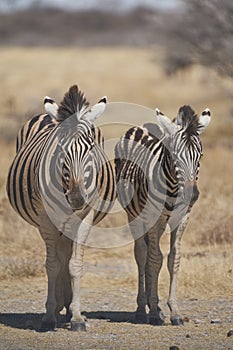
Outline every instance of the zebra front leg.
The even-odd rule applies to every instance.
[[[70,306],[72,299],[71,278],[69,270],[69,261],[66,266],[65,265],[60,273],[59,280],[57,278],[56,289],[57,308],[56,312],[57,318],[58,319],[60,315],[60,312],[65,306],[66,310],[66,323],[70,323],[71,317]]]
[[[66,311],[66,322],[70,322],[72,316],[70,310],[70,306],[72,299],[72,293],[71,282],[71,278],[69,270],[69,266],[68,265],[65,271],[64,281],[63,282],[65,286],[64,293],[64,299]]]
[[[179,311],[177,301],[176,293],[177,277],[179,269],[180,264],[181,252],[180,254],[181,239],[184,231],[188,222],[189,214],[186,214],[182,220],[178,227],[177,227],[171,231],[170,248],[170,252],[168,256],[168,260],[167,263],[170,276],[170,285],[168,303],[169,308],[171,313],[171,317],[170,317],[172,325],[183,325],[183,319]]]
[[[77,236],[73,244],[72,255],[69,264],[69,269],[71,278],[72,296],[72,301],[70,305],[71,321],[71,330],[76,331],[86,331],[86,324],[85,319],[81,316],[80,305],[80,282],[83,271],[83,260],[85,244],[93,221],[93,211],[91,210],[84,220],[83,220],[78,229]]]
[[[135,258],[138,268],[138,287],[137,304],[138,306],[136,312],[136,322],[141,323],[147,323],[147,319],[146,308],[147,302],[145,288],[145,270],[147,258],[147,245],[145,240],[145,236],[143,236],[135,241],[134,252]]]
[[[149,313],[149,323],[156,325],[162,325],[164,322],[164,317],[162,312],[158,305],[159,304],[158,287],[158,279],[161,268],[162,267],[163,257],[162,253],[160,249],[159,242],[160,237],[156,233],[150,234],[152,233],[148,234],[149,238],[148,249],[148,255],[146,267],[146,290],[148,305],[150,310]]]
[[[72,249],[72,240],[63,235],[61,235],[58,240],[57,251],[58,256],[60,264],[60,270],[56,282],[56,292],[57,308],[56,312],[58,321],[60,311],[65,307],[67,311],[68,316],[69,307],[71,302],[72,295],[71,288],[71,284],[69,270],[69,262],[71,257]],[[66,320],[69,321],[69,315]]]
[[[46,306],[46,311],[45,315],[42,320],[42,324],[41,327],[43,331],[49,330],[53,330],[56,326],[57,322],[56,313],[57,308],[56,293],[56,282],[59,272],[60,268],[60,264],[57,255],[57,241],[59,236],[58,233],[51,224],[46,227],[50,226],[50,230],[45,230],[44,228],[40,228],[40,232],[45,242],[46,248],[46,269],[48,281],[48,286]]]

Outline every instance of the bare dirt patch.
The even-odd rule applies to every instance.
[[[59,328],[53,332],[41,333],[37,331],[44,311],[44,302],[46,294],[46,278],[35,278],[13,281],[1,282],[1,301],[0,328],[1,349],[106,349],[169,349],[170,346],[175,345],[182,349],[233,349],[233,338],[226,335],[232,327],[232,299],[228,298],[208,299],[206,294],[199,299],[180,299],[181,310],[187,322],[182,326],[175,327],[170,325],[168,309],[165,302],[162,298],[161,304],[166,316],[165,325],[159,327],[134,323],[135,300],[136,296],[135,289],[130,289],[124,286],[102,280],[102,286],[96,287],[87,287],[85,280],[82,292],[82,299],[83,309],[88,321],[87,332],[75,333],[67,329]],[[211,323],[211,320],[216,320],[220,323]],[[26,328],[36,328],[31,330]]]

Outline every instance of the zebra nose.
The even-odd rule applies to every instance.
[[[185,184],[184,188],[183,197],[186,204],[190,204],[193,205],[198,198],[199,196],[199,191],[197,185],[195,181],[187,181]]]
[[[81,190],[80,186],[75,186],[69,191],[68,191],[67,195],[67,199],[69,203],[72,208],[72,209],[76,210],[80,210],[85,204],[87,199],[85,194],[84,191]]]

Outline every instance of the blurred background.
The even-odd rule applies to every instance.
[[[44,246],[37,232],[22,220],[10,209],[5,191],[7,172],[15,152],[15,140],[19,127],[34,114],[43,112],[43,97],[47,95],[60,101],[68,87],[77,82],[92,104],[105,94],[111,102],[129,102],[152,108],[158,107],[172,119],[181,105],[190,104],[198,114],[207,106],[212,111],[212,122],[203,136],[204,157],[201,168],[199,185],[201,196],[194,208],[190,223],[184,238],[183,263],[181,270],[181,288],[184,296],[194,286],[197,293],[209,290],[213,293],[231,294],[232,279],[233,207],[232,197],[233,148],[233,0],[117,0],[92,0],[69,2],[62,0],[0,0],[0,205],[0,247],[1,259],[0,278],[37,276],[43,273]],[[127,265],[132,257],[129,253],[133,245],[121,249],[120,256]],[[109,217],[101,224],[109,227],[121,221],[121,216]],[[117,250],[110,253],[99,251],[98,258],[112,259],[120,254]],[[162,244],[167,255],[169,234],[165,234]],[[129,281],[136,284],[136,275],[134,270]],[[90,263],[98,255],[90,253]]]

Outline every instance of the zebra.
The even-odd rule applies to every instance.
[[[190,106],[186,105],[180,108],[176,117],[173,122],[158,109],[156,109],[157,123],[146,123],[140,127],[131,127],[115,146],[115,164],[118,200],[126,212],[131,233],[134,239],[134,253],[138,270],[138,292],[137,297],[136,322],[145,323],[149,320],[149,324],[160,325],[164,323],[164,315],[159,306],[158,287],[158,279],[163,260],[163,256],[159,245],[160,239],[168,223],[170,227],[170,251],[168,256],[167,265],[170,276],[170,285],[168,301],[168,306],[170,310],[171,325],[183,325],[183,319],[179,312],[176,294],[177,275],[180,263],[180,249],[181,239],[189,219],[190,212],[199,195],[197,183],[200,161],[202,154],[202,145],[199,136],[209,124],[211,118],[210,109],[205,109],[199,117]],[[146,310],[147,305],[149,309],[148,316]]]
[[[104,151],[104,140],[99,128],[94,126],[94,120],[100,116],[106,107],[106,97],[102,98],[97,104],[91,107],[88,101],[76,84],[69,88],[59,106],[47,95],[44,100],[44,104],[46,113],[35,116],[24,125],[19,131],[16,143],[16,154],[8,173],[7,186],[7,191],[10,203],[17,213],[30,224],[38,228],[46,247],[46,269],[48,281],[46,312],[42,320],[41,330],[54,330],[59,320],[59,313],[65,306],[67,313],[67,320],[71,322],[71,330],[86,331],[86,323],[80,311],[80,280],[83,268],[84,247],[92,224],[96,224],[102,220],[113,204],[116,195],[115,172]],[[68,225],[70,219],[72,224]]]

